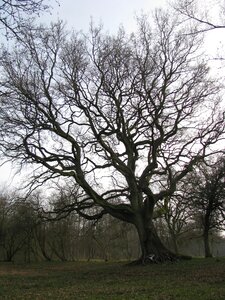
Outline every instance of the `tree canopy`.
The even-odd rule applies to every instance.
[[[205,250],[205,257],[211,257],[212,255],[210,248],[209,241],[209,236],[213,231],[220,230],[224,230],[225,226],[225,164],[224,157],[220,157],[216,162],[210,166],[205,165],[201,165],[194,173],[189,175],[190,183],[186,185],[190,186],[189,187],[189,191],[187,194],[187,199],[192,207],[193,213],[196,216],[201,228],[202,228],[204,240]]]
[[[210,76],[208,67],[201,55],[200,47],[201,41],[196,35],[187,35],[179,20],[173,20],[169,15],[157,12],[154,25],[150,25],[145,18],[140,19],[138,32],[128,36],[121,27],[117,35],[110,35],[103,32],[102,28],[92,25],[89,34],[67,33],[61,21],[48,28],[39,25],[35,31],[28,28],[23,31],[22,42],[18,43],[11,52],[5,50],[2,62],[0,120],[0,145],[2,153],[8,158],[37,166],[33,174],[33,184],[38,185],[50,179],[65,177],[76,183],[83,192],[81,198],[74,197],[73,207],[85,216],[86,209],[91,206],[95,206],[101,214],[108,213],[117,218],[135,225],[139,235],[143,262],[147,259],[166,260],[174,257],[161,243],[154,229],[152,218],[155,204],[160,200],[173,194],[179,181],[187,175],[199,161],[212,154],[211,145],[219,151],[217,144],[224,136],[224,119],[220,104],[221,100],[220,87]],[[88,217],[99,217],[99,214]]]
[[[2,0],[0,6],[0,25],[1,25],[0,29],[2,29],[6,30],[6,33],[12,33],[17,36],[19,32],[24,26],[28,24],[28,19],[29,19],[35,15],[37,15],[46,10],[49,9],[49,5],[46,3],[49,1],[41,0]]]

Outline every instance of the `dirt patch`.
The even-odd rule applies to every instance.
[[[35,276],[40,275],[40,272],[39,272],[35,270],[24,270],[12,269],[14,268],[10,269],[9,268],[5,269],[1,269],[0,267],[0,276],[5,276],[9,275],[16,276]]]

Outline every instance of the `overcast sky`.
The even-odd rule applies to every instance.
[[[59,18],[65,20],[68,24],[70,26],[78,30],[87,31],[92,17],[95,23],[102,22],[104,25],[105,29],[111,32],[116,31],[119,26],[123,24],[126,30],[132,31],[135,26],[135,15],[139,15],[142,13],[148,14],[157,7],[162,7],[166,5],[166,0],[112,0],[114,1],[106,0],[62,0],[64,1],[59,0],[60,6],[55,3],[51,18],[55,19]]]

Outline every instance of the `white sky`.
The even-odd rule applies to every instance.
[[[40,17],[40,21],[43,22],[55,21],[59,19],[65,20],[67,23],[67,27],[73,29],[78,30],[88,31],[89,25],[92,17],[94,22],[98,24],[100,21],[104,26],[105,30],[112,32],[116,32],[119,26],[123,25],[126,31],[129,32],[134,31],[136,24],[135,16],[143,14],[150,14],[157,7],[166,7],[167,3],[172,1],[162,0],[112,0],[114,1],[106,0],[57,0],[61,3],[59,7],[54,0],[51,0],[53,7],[51,15],[45,15]],[[13,179],[14,170],[8,164],[0,168],[0,185],[9,185],[12,181],[16,183],[16,177]],[[209,40],[209,44],[214,48],[213,53],[218,45]],[[217,32],[212,32],[210,36],[215,36]],[[225,31],[221,34],[224,35]]]
[[[112,31],[116,31],[119,26],[123,24],[126,30],[132,31],[135,27],[135,14],[139,15],[142,13],[148,14],[152,10],[158,7],[166,6],[166,0],[107,0],[59,0],[60,4],[60,8],[56,3],[52,12],[52,18],[55,19],[59,18],[60,19],[66,20],[69,26],[73,27],[74,29],[86,31],[88,30],[89,24],[92,17],[95,23],[99,23],[99,22],[103,23],[106,30]]]

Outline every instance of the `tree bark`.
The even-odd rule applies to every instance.
[[[178,244],[176,235],[173,233],[171,233],[171,236],[173,247],[175,254],[178,254],[179,250],[178,252]]]
[[[204,242],[205,258],[209,258],[212,257],[212,253],[211,253],[209,240],[210,224],[210,218],[212,210],[212,198],[210,198],[210,200],[206,210],[206,212],[204,220],[204,225],[203,238]]]
[[[204,232],[203,236],[204,242],[205,258],[211,258],[212,256],[212,254],[210,249],[209,236],[209,230],[205,229]]]
[[[182,257],[174,253],[165,247],[158,236],[153,223],[152,220],[145,223],[141,218],[137,221],[135,225],[138,233],[141,249],[141,256],[138,260],[137,263],[145,264],[150,263],[161,263],[169,261],[172,262],[179,260]]]

